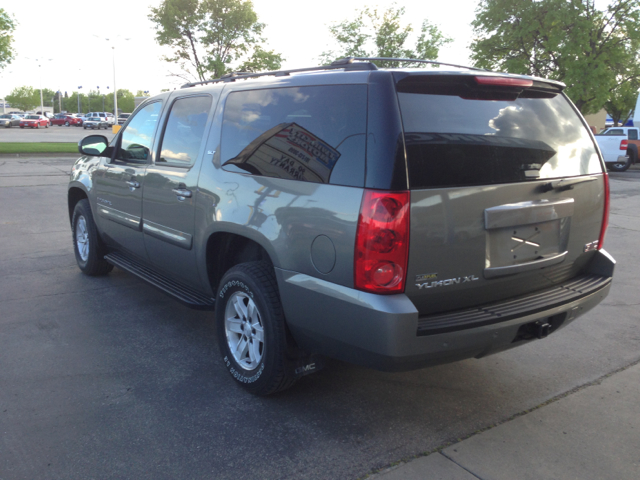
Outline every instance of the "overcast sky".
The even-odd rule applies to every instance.
[[[111,0],[100,2],[60,0],[2,1],[2,7],[13,15],[18,25],[14,36],[17,59],[0,73],[0,98],[19,86],[28,85],[38,88],[42,87],[71,93],[81,86],[84,93],[99,86],[102,93],[113,89],[112,45],[115,45],[116,75],[116,88],[126,88],[134,93],[138,90],[147,90],[154,94],[165,88],[174,88],[184,82],[168,76],[173,67],[161,60],[164,50],[155,43],[153,26],[147,17],[150,7],[159,5],[162,0]],[[356,10],[365,6],[361,0],[336,0],[281,2],[270,0],[252,0],[260,21],[267,24],[264,35],[267,40],[267,48],[282,54],[286,59],[283,68],[298,68],[317,65],[319,55],[332,46],[328,28],[331,23],[354,17]],[[406,13],[404,20],[419,29],[424,18],[439,26],[444,34],[454,39],[453,43],[441,50],[439,61],[469,65],[469,44],[472,38],[470,25],[477,4],[477,0],[451,0],[446,2],[425,1],[405,3]],[[387,0],[379,0],[368,5],[386,7],[394,2]]]

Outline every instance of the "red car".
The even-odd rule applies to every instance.
[[[42,115],[29,114],[22,119],[19,124],[20,128],[28,127],[33,128],[38,128],[42,125],[47,129],[50,123],[49,119]]]
[[[76,117],[72,115],[58,114],[51,120],[51,124],[54,125],[63,126],[61,125],[69,126],[73,125],[78,126],[82,126],[83,122],[81,118]]]

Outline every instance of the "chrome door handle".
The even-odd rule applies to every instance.
[[[192,193],[190,190],[186,189],[177,188],[171,190],[179,197],[183,197],[188,198],[192,197]]]
[[[140,184],[138,182],[134,181],[127,181],[126,183],[132,188],[139,188],[140,186]]]

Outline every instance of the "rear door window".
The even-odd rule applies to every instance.
[[[230,93],[226,101],[223,119],[221,153],[223,168],[241,173],[311,182],[353,186],[362,186],[364,181],[367,105],[367,85],[331,85],[327,86],[293,87],[270,89],[237,91]]]
[[[193,165],[200,149],[213,97],[207,95],[182,98],[176,100],[171,107],[164,133],[160,150],[156,163],[187,167]]]
[[[566,98],[557,92],[533,90],[514,93],[515,89],[478,89],[472,76],[422,75],[403,79],[396,84],[405,134],[410,185],[412,189],[458,186],[487,185],[599,173],[603,170],[588,131]]]

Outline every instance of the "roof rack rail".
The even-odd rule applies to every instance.
[[[205,85],[210,83],[231,82],[237,79],[255,78],[265,76],[287,76],[293,73],[308,72],[328,70],[342,69],[350,71],[359,70],[378,70],[374,64],[368,62],[337,64],[334,61],[331,65],[327,65],[312,67],[256,73],[248,72],[231,72],[224,75],[217,79],[213,79],[199,82],[193,82],[182,85],[181,88],[187,88],[199,85]]]
[[[379,57],[346,57],[335,61],[330,65],[356,65],[355,61],[365,62],[378,61],[390,61],[399,62],[420,63],[424,63],[462,68],[471,70],[488,71],[484,69],[454,64],[435,61],[418,59],[397,58]]]

